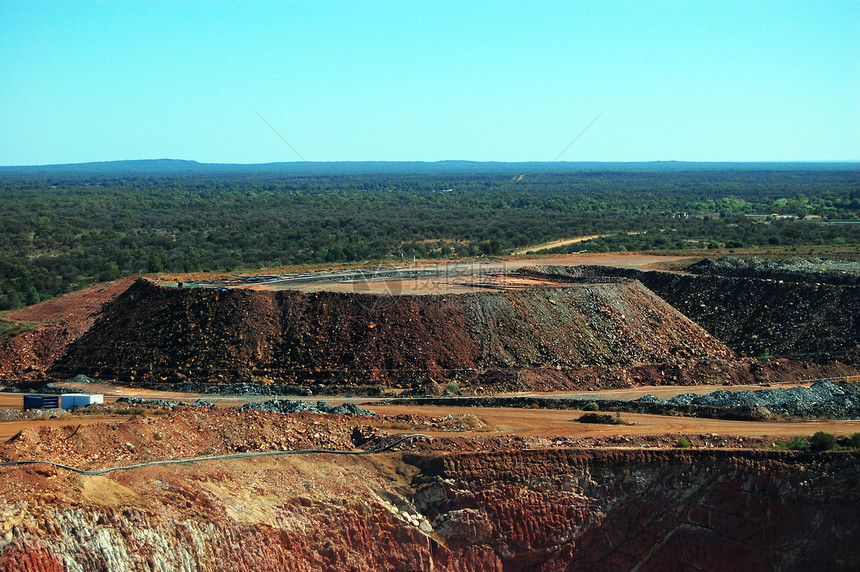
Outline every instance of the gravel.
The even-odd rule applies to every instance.
[[[94,379],[82,374],[79,374],[67,380],[66,379],[66,383],[89,384],[97,383]]]
[[[799,386],[787,389],[768,389],[753,391],[746,390],[735,392],[721,390],[702,395],[687,393],[665,400],[649,394],[634,401],[643,403],[663,403],[673,405],[690,405],[728,408],[732,407],[747,406],[753,408],[764,408],[774,414],[805,417],[860,418],[860,394],[853,390],[852,386],[821,380],[808,387]]]
[[[213,385],[203,387],[203,392],[209,394],[233,396],[264,396],[289,395],[308,396],[312,395],[312,391],[308,388],[294,385],[264,385],[252,383],[229,383],[231,384]]]
[[[860,285],[860,261],[813,257],[807,258],[767,259],[754,256],[746,257],[727,256],[716,260],[706,258],[687,267],[687,271],[697,274],[740,277],[754,277],[778,280],[827,283],[845,285]]]
[[[352,403],[347,403],[334,407],[323,401],[319,401],[315,404],[307,401],[283,399],[276,399],[257,403],[248,403],[236,408],[240,410],[258,410],[271,412],[286,413],[305,412],[322,414],[345,415],[376,416],[375,412],[360,408]]]
[[[242,411],[255,410],[280,413],[289,413],[304,412],[320,414],[341,415],[375,416],[375,412],[361,408],[352,403],[345,403],[338,406],[332,406],[322,400],[314,404],[308,401],[283,399],[274,399],[257,403],[248,403],[233,408]],[[121,397],[116,400],[117,403],[125,403],[135,405],[148,405],[164,407],[174,407],[178,406],[193,407],[216,407],[214,404],[201,398],[190,404],[182,401],[153,400],[131,397]]]
[[[202,399],[198,399],[192,403],[179,401],[155,399],[155,400],[132,397],[121,397],[116,400],[116,403],[125,403],[133,405],[148,405],[162,407],[174,407],[178,406],[193,407],[215,407],[215,404]]]

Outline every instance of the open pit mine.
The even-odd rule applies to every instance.
[[[769,412],[758,421],[689,418],[680,406],[669,415],[630,413],[618,392],[714,391],[742,384],[805,384],[829,376],[832,384],[798,392],[859,404],[860,286],[854,277],[703,263],[682,273],[600,267],[534,266],[483,273],[477,281],[439,272],[427,293],[407,291],[400,276],[380,273],[381,288],[350,288],[346,272],[330,290],[303,276],[298,287],[251,286],[233,278],[202,283],[141,279],[103,285],[5,315],[5,321],[31,324],[0,344],[0,382],[9,390],[56,391],[89,387],[105,393],[105,403],[73,412],[7,412],[0,422],[0,474],[0,569],[13,571],[166,570],[385,570],[474,571],[651,570],[860,570],[860,454],[848,437],[860,428],[849,407],[840,421]],[[258,403],[273,388],[306,395],[368,396],[344,415],[325,405],[284,414],[286,400]],[[585,392],[604,413],[576,423],[582,413],[564,402],[571,392]],[[838,433],[833,446],[806,439],[817,431]],[[219,387],[249,387],[246,395],[220,395]],[[513,391],[504,408],[487,401]],[[666,401],[652,396],[642,406]]]

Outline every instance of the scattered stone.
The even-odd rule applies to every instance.
[[[146,399],[134,397],[121,397],[116,400],[116,403],[124,403],[134,405],[144,405],[161,407],[192,406],[188,403],[180,401],[153,399]]]
[[[375,412],[363,409],[352,403],[345,403],[336,407],[330,405],[323,401],[319,401],[315,404],[300,400],[277,399],[261,402],[252,402],[236,407],[236,409],[243,410],[257,410],[281,413],[288,413],[305,412],[321,414],[344,415],[376,416]]]
[[[294,385],[267,385],[244,382],[203,386],[203,392],[207,394],[223,395],[228,396],[268,396],[287,395],[308,396],[312,395],[312,391],[308,388]]]
[[[66,380],[66,383],[89,384],[95,383],[97,381],[83,374],[79,374],[70,379]]]
[[[361,408],[352,403],[345,403],[330,410],[330,414],[341,415],[347,414],[352,415],[375,416],[375,412]]]
[[[715,260],[706,258],[689,266],[684,270],[695,274],[715,276],[725,276],[747,278],[761,278],[794,282],[811,282],[842,285],[860,285],[860,265],[857,261],[814,257],[807,258],[767,259],[754,256],[747,257],[728,256]]]

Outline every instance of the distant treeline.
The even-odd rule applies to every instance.
[[[732,248],[761,245],[860,244],[860,224],[834,224],[860,221],[860,169],[823,170],[774,170],[733,168],[728,170],[645,170],[524,173],[522,178],[503,172],[473,173],[462,169],[446,173],[321,174],[291,175],[264,172],[154,175],[47,171],[0,175],[0,311],[28,305],[98,282],[135,274],[165,272],[229,271],[298,264],[495,255],[558,239],[591,235],[611,235],[557,250],[670,250],[713,247]],[[789,215],[796,218],[745,217],[740,215]]]

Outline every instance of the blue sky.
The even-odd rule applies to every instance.
[[[486,2],[357,1],[33,2],[0,0],[0,166],[133,159],[168,158],[224,163],[256,163],[300,160],[257,114],[261,114],[307,161],[406,160],[552,161],[599,113],[606,111],[560,158],[565,161],[776,161],[860,160],[860,1],[676,1]]]

